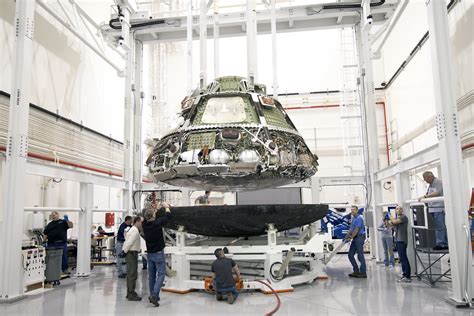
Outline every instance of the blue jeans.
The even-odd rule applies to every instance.
[[[160,299],[160,292],[165,278],[166,272],[166,266],[165,255],[163,251],[155,253],[147,253],[149,286],[151,296],[158,300]]]
[[[66,271],[68,269],[68,265],[67,250],[68,250],[67,246],[67,242],[55,242],[53,243],[49,243],[47,244],[47,248],[56,249],[63,249],[62,258],[62,271]]]
[[[436,212],[431,214],[435,222],[436,234],[436,246],[447,247],[448,247],[447,230],[446,231],[445,218],[445,212]]]
[[[236,288],[236,286],[235,286],[228,288],[224,288],[216,289],[216,292],[220,294],[232,293],[235,298],[237,298],[239,294]]]
[[[123,246],[124,242],[117,242],[115,246],[116,259],[117,263],[117,271],[118,275],[121,275],[126,274],[126,265],[124,265],[125,261],[125,258],[120,258],[119,255],[122,251]]]
[[[214,287],[216,290],[216,294],[221,294],[232,293],[235,298],[237,298],[239,294],[237,290],[236,286],[225,288],[218,288],[216,283],[214,280]]]
[[[407,245],[406,243],[401,241],[397,241],[397,249],[399,257],[400,262],[402,267],[403,276],[409,279],[411,279],[411,269],[406,250],[407,250]]]
[[[354,272],[359,273],[366,273],[366,264],[363,249],[363,247],[365,239],[365,235],[357,235],[352,241],[349,250],[348,254],[349,260],[352,265],[353,269]],[[355,259],[354,256],[357,252],[358,259],[360,263],[360,268],[359,268]]]
[[[393,238],[391,237],[385,237],[387,238],[382,238],[382,242],[384,251],[384,255],[385,257],[384,262],[385,266],[389,266],[390,265],[394,266],[394,262],[393,243]]]

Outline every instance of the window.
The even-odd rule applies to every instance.
[[[246,110],[245,112],[246,103],[242,97],[216,97],[208,100],[204,113],[202,117],[202,123],[212,124],[223,123],[238,123],[246,121]]]

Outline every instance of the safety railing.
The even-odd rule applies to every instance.
[[[33,206],[35,207],[25,207],[24,210],[26,212],[32,212],[36,213],[41,212],[81,212],[85,211],[81,208],[67,207],[37,207]]]
[[[43,212],[82,212],[86,211],[82,208],[72,207],[40,207],[35,206],[31,207],[25,207],[24,210],[26,212],[32,212],[36,213]],[[129,210],[125,209],[110,209],[106,208],[102,209],[97,208],[93,208],[91,212],[96,212],[117,213],[126,212]]]

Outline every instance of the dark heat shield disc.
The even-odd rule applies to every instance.
[[[172,207],[172,218],[165,227],[177,230],[179,226],[183,226],[186,232],[205,236],[226,237],[239,237],[256,236],[265,234],[269,223],[272,223],[278,231],[282,231],[312,223],[326,216],[328,210],[328,206],[324,204],[311,204],[299,205],[248,205],[226,206],[211,206],[213,205],[202,206]],[[159,216],[164,215],[164,210],[159,210]]]

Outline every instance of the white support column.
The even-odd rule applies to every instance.
[[[193,19],[192,4],[192,0],[188,0],[187,9],[187,92],[189,96],[193,90],[193,83],[192,85],[193,77],[193,60],[192,62],[193,56]]]
[[[271,23],[272,45],[272,60],[273,82],[273,87],[272,85],[273,91],[272,90],[273,95],[273,98],[278,99],[278,76],[277,47],[277,40],[276,19],[275,8],[276,4],[276,0],[271,0]]]
[[[142,130],[143,122],[142,117],[144,93],[142,87],[143,56],[143,44],[139,41],[135,41],[134,83],[132,87],[134,102],[134,129],[133,136],[134,134],[133,167],[133,188],[137,190],[141,189],[143,160],[142,153]],[[138,208],[140,208],[140,201],[135,201]]]
[[[164,288],[164,290],[168,290],[174,292],[186,293],[192,289],[189,287],[188,282],[191,278],[190,261],[187,260],[187,254],[185,249],[186,245],[186,233],[180,229],[176,233],[176,247],[177,251],[172,253],[171,258],[171,268],[173,272],[174,276],[168,279]]]
[[[206,88],[207,84],[207,9],[207,0],[200,0],[200,21],[199,19],[200,26],[200,84],[199,86],[201,90]]]
[[[370,11],[370,0],[363,0],[362,5],[363,9],[360,23],[357,28],[358,33],[359,31],[360,47],[359,54],[361,62],[361,76],[363,92],[363,105],[365,112],[368,147],[368,167],[370,186],[370,203],[369,207],[373,213],[373,226],[370,236],[372,255],[379,262],[382,258],[383,250],[382,248],[380,234],[375,227],[382,221],[382,209],[376,205],[382,203],[382,192],[381,183],[375,183],[375,174],[379,169],[378,137],[377,130],[376,113],[375,94],[371,44],[369,34],[372,22],[369,21]]]
[[[277,245],[277,231],[274,227],[273,224],[269,224],[269,227],[267,231],[267,243],[268,249],[266,254],[266,258],[264,264],[264,271],[265,279],[272,281],[271,270],[273,263],[278,262],[282,263],[282,253],[274,249]]]
[[[29,102],[30,75],[33,56],[34,13],[35,7],[35,1],[23,0],[17,0],[16,5],[14,25],[15,29],[14,56],[14,63],[12,79],[8,131],[7,147],[2,197],[2,211],[0,219],[0,243],[3,249],[0,258],[0,302],[5,302],[17,300],[23,298],[23,270],[21,262],[21,252],[23,232],[21,228],[23,226],[25,175],[28,146]]]
[[[93,204],[93,183],[80,183],[80,207],[84,210],[79,213],[78,228],[77,262],[76,276],[81,277],[85,277],[89,276],[91,272],[90,268],[91,260],[91,237],[93,220],[92,218],[93,210],[92,212]]]
[[[248,69],[247,73],[248,75],[248,79],[249,89],[254,90],[254,85],[257,79],[257,32],[256,9],[256,0],[247,0],[246,22],[247,40],[247,65]]]
[[[317,204],[321,203],[320,192],[321,194],[320,187],[321,189],[320,182],[320,178],[316,176],[312,176],[314,177],[310,178],[311,188],[312,200],[312,204]]]
[[[132,88],[134,69],[134,60],[135,46],[134,40],[132,37],[127,46],[129,48],[126,52],[126,66],[125,89],[124,112],[124,144],[123,148],[124,160],[124,168],[123,175],[127,188],[123,192],[123,201],[122,208],[131,212],[132,208],[132,199],[131,197],[133,189],[133,151],[134,153],[133,144],[133,117],[134,113]]]
[[[185,187],[181,188],[181,206],[191,206],[190,196],[191,192],[190,192],[189,188],[183,188]]]
[[[411,199],[411,189],[410,176],[406,171],[402,173],[396,174],[395,179],[396,199],[399,203],[399,204],[403,209],[406,216],[410,217],[410,205],[405,202]],[[411,220],[409,220],[408,225],[408,237],[407,254],[412,270],[411,268],[413,274],[415,271],[415,253],[413,245],[413,234],[411,224]]]
[[[214,35],[213,33],[214,41],[214,78],[218,78],[219,76],[219,35],[220,37],[219,30],[219,2],[218,0],[214,0],[214,23],[213,27]]]
[[[376,205],[382,202],[382,182],[374,182],[375,173],[372,173],[371,179],[372,183],[372,193],[371,208],[373,211],[373,227],[371,227],[371,237],[372,257],[375,258],[376,262],[383,263],[384,255],[383,250],[383,246],[381,240],[381,233],[377,230],[377,226],[381,224],[383,217],[383,208]],[[375,243],[374,241],[372,245],[372,239],[375,239]]]
[[[470,244],[466,230],[469,225],[467,214],[469,193],[465,185],[457,114],[454,66],[452,61],[451,42],[446,4],[442,1],[431,0],[427,2],[428,22],[430,37],[431,57],[432,61],[436,111],[436,124],[439,143],[440,161],[443,177],[446,218],[446,223],[448,235],[452,281],[452,292],[451,301],[459,305],[472,303],[474,296],[474,282]]]

